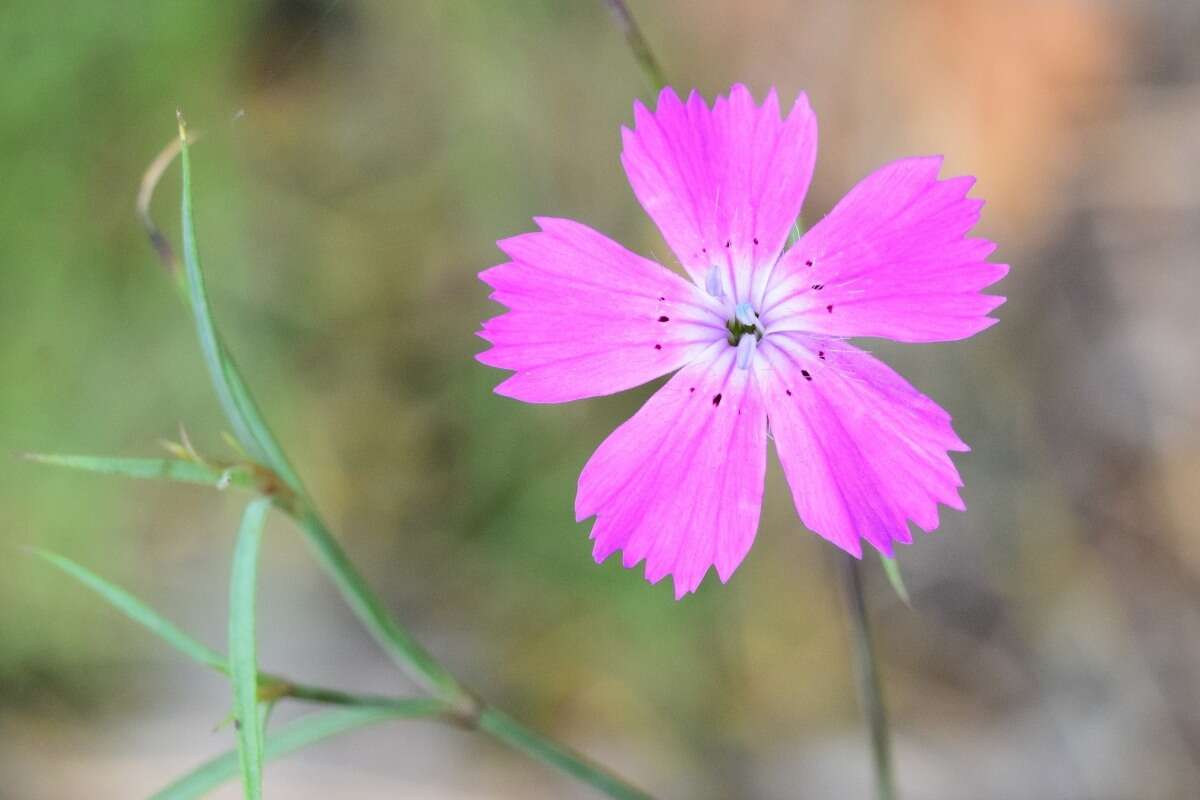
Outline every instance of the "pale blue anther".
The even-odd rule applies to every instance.
[[[748,335],[743,335],[737,344],[736,363],[737,367],[744,370],[749,368],[756,350],[758,340],[756,336]]]
[[[705,280],[705,286],[708,293],[713,297],[719,299],[724,295],[719,266],[713,265],[707,272]]]
[[[747,327],[753,327],[761,332],[762,328],[758,317],[750,303],[741,303],[735,307],[735,317],[739,323]]]

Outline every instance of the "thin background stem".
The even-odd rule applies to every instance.
[[[894,780],[888,720],[863,589],[860,561],[850,555],[838,553],[839,571],[847,609],[859,699],[869,730],[878,800],[896,800],[897,796]]]
[[[624,35],[633,54],[648,80],[656,92],[661,91],[667,84],[663,72],[631,14],[623,0],[604,0],[618,27]]]
[[[860,562],[851,556],[839,557],[840,573],[847,604],[860,703],[869,728],[878,800],[897,800],[893,772],[889,726],[863,591]],[[604,0],[618,26],[624,34],[634,57],[655,89],[660,91],[666,84],[665,77],[645,39],[623,0]],[[907,602],[907,596],[897,570],[892,570],[889,576],[901,597]],[[796,237],[801,233],[798,221]]]

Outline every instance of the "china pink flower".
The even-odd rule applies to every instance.
[[[508,261],[479,274],[508,312],[485,322],[479,335],[493,346],[477,357],[482,363],[515,372],[496,387],[496,393],[532,403],[557,403],[614,393],[675,372],[641,409],[607,438],[582,469],[575,506],[577,519],[596,518],[591,534],[597,562],[622,549],[626,568],[644,561],[648,581],[673,576],[677,598],[696,589],[711,565],[725,582],[746,556],[758,528],[769,439],[773,439],[803,525],[859,558],[863,539],[888,556],[895,542],[911,543],[910,521],[927,532],[938,527],[938,503],[963,511],[961,480],[947,452],[969,449],[952,429],[950,415],[879,360],[846,340],[874,336],[908,343],[965,339],[996,322],[987,315],[1004,300],[980,291],[1003,277],[1008,267],[987,261],[995,243],[965,236],[978,219],[982,201],[966,197],[973,178],[938,179],[941,158],[911,158],[888,164],[861,181],[829,214],[784,251],[812,176],[817,147],[817,121],[803,93],[783,118],[774,90],[760,106],[740,84],[711,106],[694,91],[685,104],[667,87],[653,112],[637,102],[634,129],[623,129],[622,163],[638,201],[658,226],[689,279],[627,249],[583,224],[565,219],[537,218],[538,230],[498,242]]]

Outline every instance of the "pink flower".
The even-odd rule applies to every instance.
[[[485,322],[479,335],[492,344],[477,360],[513,372],[495,392],[531,403],[555,403],[614,393],[676,371],[663,387],[602,443],[581,472],[576,501],[576,519],[597,517],[591,533],[597,562],[620,548],[626,568],[645,560],[649,582],[673,575],[677,598],[696,589],[711,565],[724,583],[750,550],[760,517],[768,439],[773,438],[800,517],[807,527],[859,558],[862,538],[889,556],[894,542],[911,543],[909,520],[928,532],[938,527],[938,503],[963,511],[961,480],[947,452],[969,450],[952,429],[950,415],[876,358],[847,342],[848,337],[878,337],[911,343],[965,339],[996,322],[986,315],[1005,299],[980,292],[1006,275],[1007,265],[987,262],[995,243],[965,236],[978,219],[982,201],[965,197],[973,178],[938,179],[941,158],[910,158],[887,165],[861,181],[829,214],[783,252],[809,184],[817,150],[816,119],[803,93],[784,119],[774,89],[760,107],[745,87],[737,84],[711,107],[694,91],[684,104],[669,87],[660,94],[656,112],[635,103],[635,129],[623,129],[622,162],[635,194],[690,277],[690,281],[573,220],[538,218],[539,230],[497,243],[510,260],[479,274],[508,312]]]

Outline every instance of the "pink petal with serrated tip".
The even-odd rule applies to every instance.
[[[938,527],[938,503],[960,510],[965,508],[957,492],[962,482],[947,452],[969,450],[952,429],[950,415],[872,355],[837,340],[785,334],[764,338],[755,372],[764,399],[775,444],[802,521],[809,528],[855,556],[861,555],[861,538],[890,556],[893,542],[910,543],[909,520],[928,532]]]
[[[709,344],[728,335],[712,299],[674,273],[631,252],[584,225],[567,220],[543,218],[537,221],[543,230],[500,241],[499,246],[513,260],[480,273],[480,278],[495,289],[491,297],[511,310],[484,323],[479,335],[493,346],[476,357],[480,362],[517,373],[496,387],[497,393],[533,403],[561,402],[616,392],[642,384],[688,363]]]
[[[636,196],[687,271],[700,286],[711,265],[721,268],[727,291],[739,302],[750,300],[752,283],[765,278],[761,269],[775,262],[798,215],[811,179],[817,146],[816,120],[804,94],[799,95],[786,120],[781,117],[777,95],[772,89],[761,106],[756,104],[747,87],[735,84],[727,97],[718,97],[711,110],[700,95],[693,91],[684,105],[670,87],[661,91],[655,111],[635,103],[635,128],[623,130],[622,162]]]
[[[592,532],[595,559],[601,562],[617,549],[623,550],[623,563],[627,568],[645,560],[647,579],[654,583],[667,575],[673,576],[677,598],[695,590],[712,565],[722,581],[727,581],[752,545],[759,519],[766,462],[766,416],[760,395],[749,371],[735,367],[735,350],[720,342],[700,360],[682,369],[601,444],[582,471],[576,502],[576,519],[597,516]]]
[[[903,159],[886,166],[861,181],[831,212],[800,239],[781,259],[761,305],[765,325],[772,331],[794,330],[843,336],[872,336],[907,342],[927,342],[963,339],[995,323],[987,314],[1004,302],[1003,297],[981,294],[981,290],[1003,278],[1009,267],[986,261],[996,245],[985,239],[965,238],[978,220],[982,201],[966,197],[974,178],[938,179],[941,157]]]

